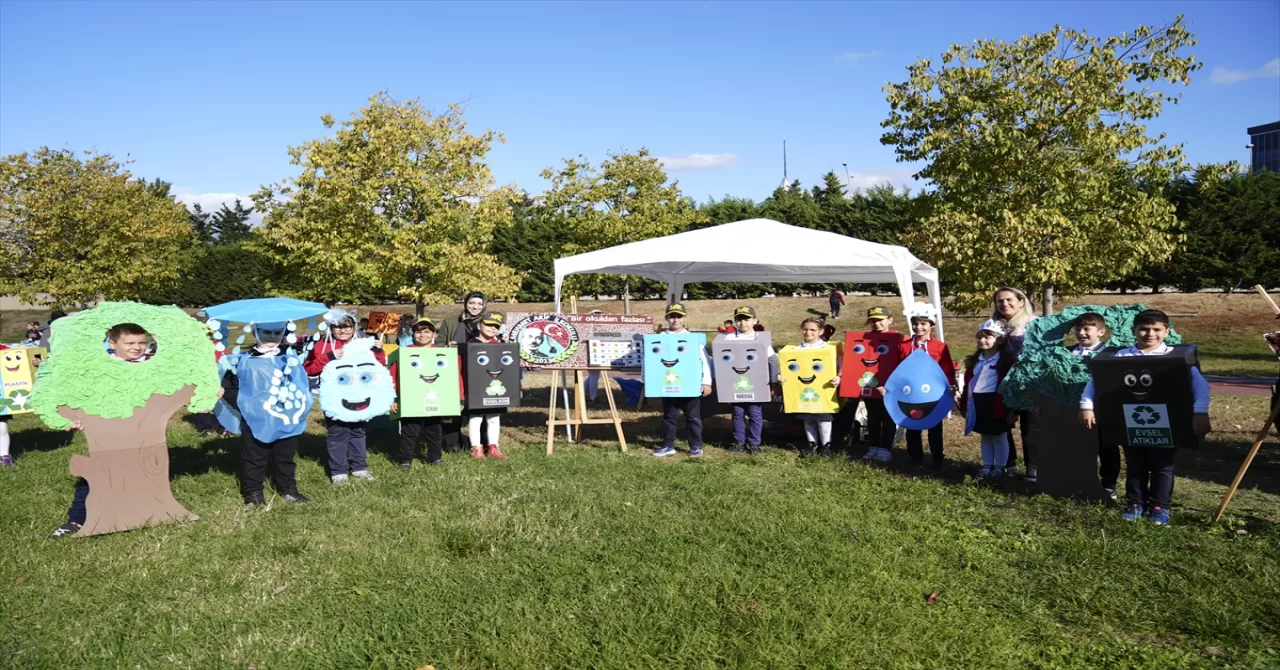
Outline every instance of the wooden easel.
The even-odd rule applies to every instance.
[[[551,369],[552,377],[550,388],[550,404],[547,425],[547,438],[546,453],[551,456],[554,450],[555,428],[561,426],[567,426],[572,432],[574,440],[581,440],[581,427],[585,425],[613,424],[622,452],[626,454],[628,450],[611,384],[610,368],[573,368],[571,369]],[[601,383],[609,405],[609,416],[594,418],[588,417],[586,395],[584,385],[586,374],[592,371],[599,371]],[[566,419],[558,419],[556,414],[560,381],[560,373],[573,372],[573,394],[574,412],[565,406]]]
[[[1252,445],[1215,514],[1213,519],[1215,523],[1220,519],[1257,453],[1265,440],[1268,434],[1280,415],[1280,403],[1278,403],[1258,434],[1256,439]],[[1254,289],[1264,297],[1276,313],[1280,316],[1280,306],[1269,296],[1261,285],[1257,285]]]

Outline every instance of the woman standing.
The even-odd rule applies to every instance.
[[[1006,324],[1007,349],[1015,361],[1023,351],[1026,327],[1029,322],[1036,318],[1033,304],[1022,291],[1011,287],[1002,287],[994,293],[994,311],[991,318]],[[1031,424],[1038,421],[1038,408],[1032,407],[1031,409],[1017,412],[1026,469],[1026,482],[1035,484],[1038,480],[1036,461],[1037,451],[1031,433]],[[1005,469],[1008,474],[1017,474],[1016,451],[1013,440],[1013,431],[1010,425],[1009,434],[1009,454]]]
[[[456,346],[480,336],[479,325],[487,310],[487,297],[482,291],[472,291],[463,298],[463,309],[454,324],[446,320],[442,322],[437,338],[441,346]],[[461,451],[461,435],[462,423],[460,418],[452,417],[442,424],[444,435],[444,452],[455,453]],[[487,433],[487,426],[482,424],[482,433]],[[488,438],[487,434],[482,434],[482,440]],[[490,444],[486,440],[483,444]]]

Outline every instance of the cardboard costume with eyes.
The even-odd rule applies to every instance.
[[[1116,356],[1117,349],[1108,349],[1089,360],[1094,384],[1094,409],[1102,443],[1132,446],[1195,448],[1199,441],[1192,427],[1194,397],[1192,389],[1191,369],[1199,365],[1198,350],[1194,344],[1173,346],[1170,353],[1157,356]]]
[[[724,403],[749,402],[763,403],[771,401],[769,354],[772,339],[768,332],[757,331],[754,339],[727,339],[725,334],[718,335],[713,342],[711,349],[718,400]]]
[[[839,392],[840,397],[881,399],[876,389],[883,386],[898,364],[903,334],[895,332],[847,332],[845,340]]]
[[[466,405],[468,410],[491,410],[518,407],[520,403],[520,386],[519,345],[512,343],[492,343],[470,342],[462,345],[465,370]]]
[[[371,338],[357,338],[347,343],[342,350],[343,356],[327,362],[320,375],[319,393],[321,409],[326,416],[339,421],[350,422],[363,422],[387,413],[395,399],[395,390],[389,371],[377,359],[373,352],[376,342]]]
[[[702,395],[702,363],[701,352],[705,350],[706,334],[689,332],[650,334],[644,336],[644,357],[642,366],[645,396],[651,398],[697,397]]]
[[[911,430],[927,430],[939,424],[952,409],[955,399],[950,389],[951,382],[936,361],[924,350],[916,350],[899,364],[885,382],[886,394],[884,398],[887,411],[896,425]]]
[[[35,360],[44,358],[47,354],[46,349],[33,347],[0,349],[0,381],[4,392],[0,396],[0,416],[4,416],[31,412],[29,401],[36,374]]]
[[[833,344],[818,348],[798,348],[794,346],[784,347],[779,353],[780,373],[784,380],[782,385],[784,412],[791,413],[831,414],[839,410],[836,386],[832,383],[837,373],[837,349]]]
[[[458,350],[450,347],[403,347],[396,351],[400,393],[399,406],[399,416],[408,418],[446,416],[459,416],[461,412],[459,357]]]

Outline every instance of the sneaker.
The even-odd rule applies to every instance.
[[[348,483],[349,477],[347,474],[337,474],[331,476],[331,482],[336,485],[344,485]]]
[[[703,454],[703,447],[691,447],[689,454],[690,457],[701,457]]]
[[[498,445],[494,444],[488,446],[488,457],[495,459],[503,460],[508,457],[504,454],[503,454]]]
[[[1105,488],[1105,486],[1103,490],[1105,496],[1114,502],[1117,500],[1117,493],[1115,488]]]
[[[1025,481],[1030,484],[1034,484],[1038,482],[1038,472],[1036,466],[1027,466],[1026,472]]]
[[[82,525],[74,522],[67,522],[53,531],[50,536],[52,538],[62,538],[73,534],[77,532],[81,529]]]
[[[1167,525],[1170,521],[1170,512],[1167,507],[1153,506],[1150,511],[1149,520],[1156,525]]]
[[[10,455],[6,455],[4,456],[0,456],[0,467],[15,467],[15,463],[13,457]]]
[[[1008,467],[1004,468],[1005,473],[1011,476],[1015,476],[1022,473],[1021,469],[1016,463],[1006,466]]]
[[[1144,510],[1141,505],[1134,504],[1130,504],[1122,514],[1122,518],[1128,521],[1137,521],[1143,517]]]
[[[991,478],[994,470],[992,467],[986,466],[985,465],[977,472],[977,477],[980,479],[987,479]]]
[[[290,494],[283,494],[282,499],[287,502],[298,504],[306,504],[311,502],[309,498],[298,492],[295,492]]]
[[[664,457],[674,455],[677,451],[672,447],[663,447],[653,452],[653,456],[658,457]]]
[[[255,508],[261,506],[265,506],[265,500],[262,493],[254,493],[256,494],[251,494],[244,497],[244,503],[246,508],[249,509]]]
[[[877,453],[875,460],[878,462],[885,463],[890,462],[892,456],[890,450],[886,448],[878,448]]]
[[[368,481],[374,481],[375,479],[373,475],[367,470],[363,470],[353,471],[350,476]]]
[[[404,462],[398,463],[398,467],[402,470],[407,471],[411,471],[413,467],[413,461],[408,461]]]
[[[799,452],[800,458],[807,458],[808,456],[816,454],[818,448],[816,442],[808,442],[806,446],[800,447]]]
[[[752,445],[748,444],[746,447],[746,452],[750,455],[758,455],[762,453],[762,449],[761,445]]]
[[[991,479],[1002,479],[1006,477],[1007,473],[1007,469],[999,467],[992,467]]]
[[[745,443],[736,442],[729,446],[726,450],[730,453],[742,453],[745,449]]]
[[[477,446],[470,449],[470,455],[472,459],[481,460],[485,458],[484,451],[482,447]]]
[[[832,447],[829,442],[822,446],[820,454],[822,458],[829,459],[833,457]]]
[[[443,460],[439,459],[435,460],[426,462],[428,466],[438,466],[443,465]]]

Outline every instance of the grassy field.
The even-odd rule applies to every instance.
[[[169,431],[174,493],[200,520],[84,540],[47,540],[71,500],[68,455],[84,451],[83,435],[49,431],[28,415],[11,421],[18,468],[0,470],[5,513],[0,522],[0,654],[8,667],[279,668],[691,667],[1261,668],[1280,666],[1280,442],[1268,441],[1222,523],[1208,521],[1265,415],[1265,398],[1215,397],[1212,413],[1215,429],[1205,449],[1180,453],[1172,526],[1123,523],[1115,509],[1034,496],[1020,480],[993,486],[976,483],[977,440],[963,437],[958,418],[945,423],[950,468],[937,475],[911,468],[899,448],[888,467],[799,459],[779,439],[759,458],[726,454],[728,418],[709,419],[707,457],[651,458],[659,423],[653,411],[624,413],[631,453],[620,454],[607,427],[592,427],[582,445],[558,443],[555,457],[543,455],[547,374],[529,375],[525,406],[504,418],[503,439],[510,460],[472,462],[463,454],[447,455],[443,467],[392,468],[393,423],[379,422],[370,438],[376,482],[334,488],[323,475],[323,428],[310,427],[300,450],[299,480],[314,504],[244,511],[236,491],[238,441],[200,438],[184,416]],[[1211,297],[1196,309],[1148,300],[1148,304],[1207,315],[1177,322],[1191,338],[1220,343],[1237,327],[1243,356],[1247,327],[1235,323],[1264,314],[1256,296]],[[824,300],[753,300],[768,325],[787,323]],[[1206,351],[1206,368],[1273,373],[1261,358],[1224,362]],[[691,303],[695,325],[714,326],[732,303]]]

